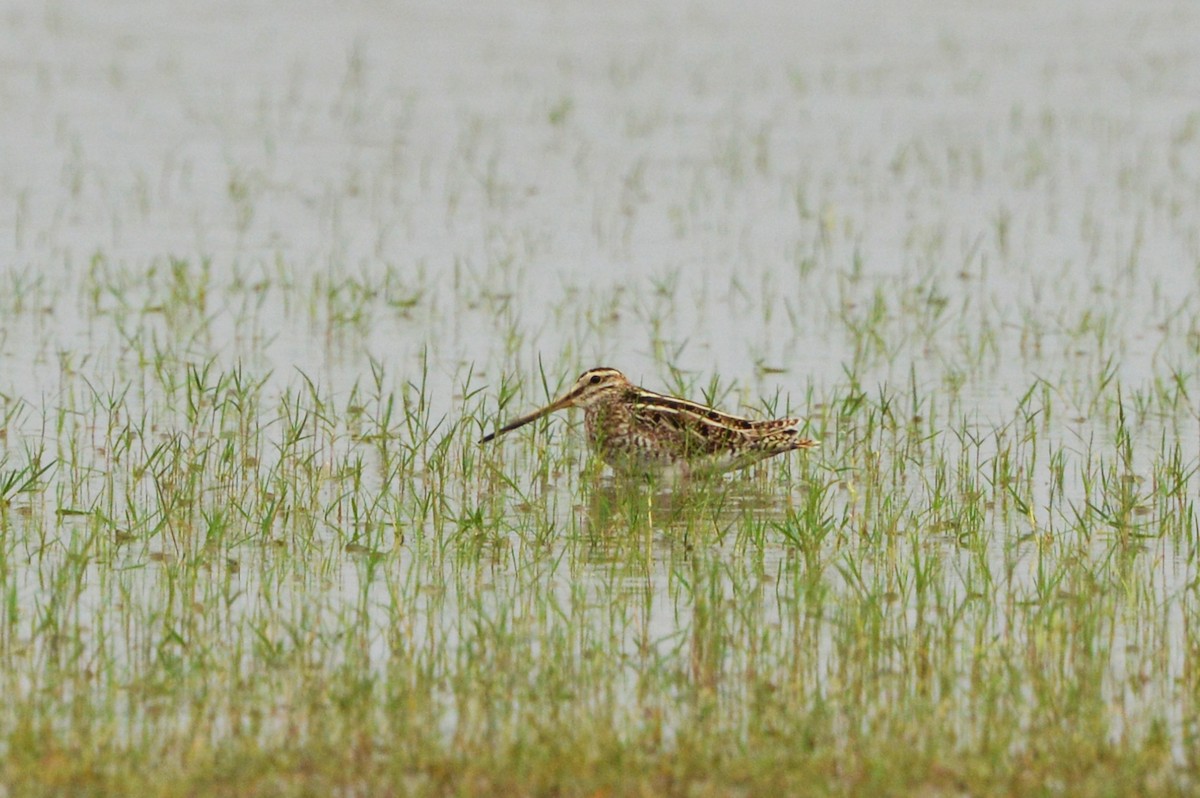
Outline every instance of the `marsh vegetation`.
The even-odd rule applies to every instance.
[[[15,9],[0,18],[6,108],[0,213],[8,222],[0,295],[0,794],[186,794],[1175,794],[1195,790],[1200,690],[1196,499],[1200,464],[1200,113],[1183,98],[1200,96],[1199,11],[1184,3],[1010,9],[914,4],[903,13],[803,15],[786,3],[748,16],[716,4],[596,9],[561,6],[307,8],[281,26],[280,9],[256,3],[225,16],[190,8]],[[618,366],[638,383],[752,416],[804,415],[823,446],[709,483],[667,487],[615,479],[588,456],[577,416],[556,415],[480,448],[481,434],[558,394],[585,366]]]

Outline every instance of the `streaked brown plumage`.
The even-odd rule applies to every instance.
[[[555,411],[573,406],[584,409],[588,438],[593,451],[616,470],[631,473],[655,473],[677,468],[685,473],[716,472],[740,468],[781,453],[818,446],[817,441],[800,436],[798,419],[754,420],[730,415],[686,400],[649,391],[633,384],[617,369],[603,367],[586,370],[562,397],[538,410],[518,418],[481,439],[482,444]]]

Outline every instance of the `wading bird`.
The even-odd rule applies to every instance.
[[[685,476],[696,473],[716,473],[741,468],[778,454],[817,447],[818,441],[800,435],[798,419],[753,420],[731,415],[690,401],[653,392],[632,384],[620,371],[605,366],[586,370],[566,393],[547,406],[516,419],[480,439],[482,444],[560,409],[578,407],[584,410],[588,439],[592,450],[617,471],[632,474],[678,473]]]

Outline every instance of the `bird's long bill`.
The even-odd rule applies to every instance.
[[[574,398],[571,394],[567,394],[547,406],[523,416],[519,417],[492,433],[486,435],[480,440],[480,444],[486,443],[501,435],[530,423],[548,414],[568,406]]]

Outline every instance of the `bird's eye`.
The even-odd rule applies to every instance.
[[[593,375],[588,382],[593,385],[600,383],[601,377],[598,375]]]

